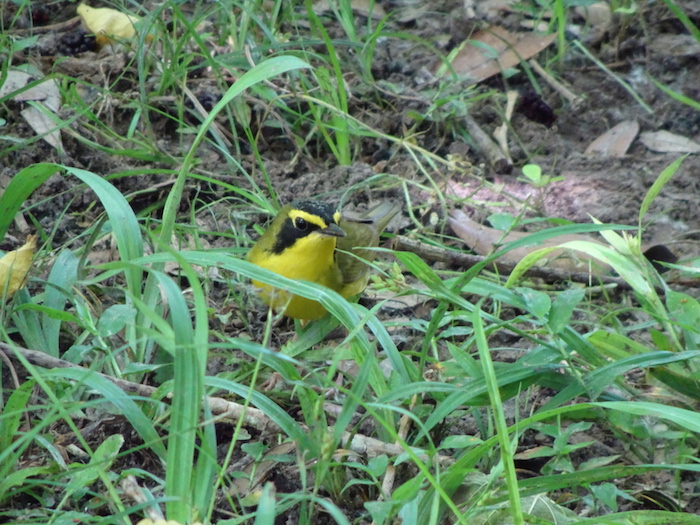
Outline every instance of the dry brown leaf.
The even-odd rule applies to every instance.
[[[17,94],[13,99],[18,102],[27,102],[32,101],[45,107],[46,111],[54,113],[60,109],[61,101],[58,85],[55,80],[49,79]],[[56,127],[56,123],[38,107],[29,105],[20,112],[22,116],[37,134],[41,135],[43,139],[58,150],[63,151],[63,147],[60,132]],[[4,83],[0,88],[0,98],[22,88],[36,79],[38,75],[32,75],[24,71],[9,70]]]
[[[544,35],[539,35],[529,32],[511,33],[499,26],[492,26],[488,29],[480,31],[467,40],[463,42],[451,60],[452,67],[458,75],[467,77],[476,82],[482,81],[505,70],[515,66],[539,53],[554,41],[556,34]],[[450,71],[442,63],[435,73],[439,76],[446,74]]]
[[[649,149],[656,152],[696,153],[700,153],[700,144],[697,143],[683,136],[678,135],[665,131],[659,131],[657,132],[645,132],[640,135],[640,141]]]
[[[585,37],[586,42],[596,42],[603,38],[606,32],[610,27],[612,23],[612,13],[610,7],[607,2],[600,2],[586,6],[577,6],[575,9],[576,13],[584,19],[589,27],[589,30]]]
[[[577,6],[575,9],[576,14],[584,18],[588,24],[597,28],[602,28],[604,31],[609,26],[612,20],[612,15],[610,7],[607,2],[599,2],[586,6]]]
[[[33,235],[29,235],[25,244],[18,249],[7,253],[0,259],[0,296],[9,298],[26,285],[28,275],[36,246],[37,237]]]
[[[505,235],[504,231],[484,226],[470,219],[466,214],[459,210],[453,210],[448,219],[448,223],[458,237],[464,241],[476,254],[484,256],[488,255],[496,250],[504,244],[518,240],[532,234],[525,232],[510,232]],[[609,272],[611,268],[586,254],[566,249],[561,249],[553,251],[538,262],[539,266],[546,266],[568,272],[590,272],[594,275],[599,275]],[[515,265],[530,253],[545,247],[553,247],[571,241],[586,241],[606,245],[587,235],[568,234],[547,240],[539,244],[514,249],[499,257],[499,261]]]
[[[623,121],[601,135],[590,144],[585,151],[585,155],[592,155],[596,154],[605,157],[624,157],[633,141],[639,132],[639,124],[635,121]]]
[[[77,7],[77,12],[88,30],[95,35],[98,46],[103,46],[116,40],[123,40],[132,38],[136,33],[134,24],[140,20],[137,16],[131,15],[109,8],[93,8],[82,3]]]

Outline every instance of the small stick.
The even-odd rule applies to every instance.
[[[61,359],[50,356],[42,352],[4,343],[0,343],[0,350],[15,361],[19,361],[17,354],[21,354],[29,363],[46,369],[59,368],[68,368],[88,371],[92,374],[100,376],[111,382],[125,392],[134,394],[144,397],[150,397],[156,392],[156,388],[112,377],[83,367]],[[205,400],[213,415],[229,418],[243,418],[244,424],[262,431],[277,432],[282,432],[281,428],[262,411],[253,407],[246,406],[217,397],[206,396]],[[342,441],[349,449],[358,454],[368,455],[372,457],[383,454],[390,456],[396,456],[405,453],[405,449],[397,444],[386,443],[371,437],[344,431],[342,435]],[[448,456],[440,455],[436,458],[440,465],[448,465],[454,463],[454,459]],[[428,461],[429,457],[426,453],[416,450],[417,455],[421,461]],[[307,430],[304,424],[299,424],[302,429]],[[168,399],[172,398],[172,394],[168,394]]]
[[[393,464],[389,464],[387,467],[382,484],[382,489],[381,498],[387,501],[391,501],[391,496],[396,478],[397,466]],[[406,440],[409,431],[411,427],[412,419],[407,414],[403,414],[400,420],[399,425],[398,437],[402,440]],[[418,399],[417,394],[412,397],[409,410],[412,410],[416,404]],[[400,445],[397,440],[397,445]]]
[[[546,72],[535,59],[531,59],[528,63],[553,89],[559,93],[570,102],[572,106],[577,106],[583,101],[582,97],[576,95]]]
[[[65,32],[70,31],[79,26],[81,22],[81,16],[77,16],[64,22],[42,26],[35,26],[24,29],[16,29],[5,32],[10,35],[39,34],[47,33],[52,31],[59,32]]]
[[[393,238],[392,249],[414,252],[427,262],[441,262],[466,269],[483,262],[487,257],[458,252],[435,246],[428,245],[405,237],[400,236]],[[551,268],[533,266],[526,271],[526,275],[542,279],[548,283],[564,282],[569,281],[590,284],[594,282],[607,285],[613,284],[621,289],[628,290],[633,289],[623,278],[608,276],[592,276],[587,272],[567,272]],[[490,262],[490,266],[503,274],[510,274],[515,267],[516,263],[507,263],[497,260]],[[657,292],[662,293],[665,291],[659,286],[655,286]]]
[[[489,136],[477,123],[470,115],[465,115],[464,122],[467,130],[479,149],[486,157],[490,166],[498,173],[507,174],[511,172],[513,168],[512,164],[498,146]]]
[[[515,104],[519,96],[517,91],[509,90],[507,93],[507,103],[504,122],[494,131],[493,135],[510,164],[514,164],[510,155],[507,140],[508,128],[515,106]]]

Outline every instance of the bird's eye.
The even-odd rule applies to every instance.
[[[308,224],[306,220],[302,218],[296,218],[294,222],[295,227],[300,231],[304,231],[308,228]]]

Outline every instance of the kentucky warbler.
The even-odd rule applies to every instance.
[[[390,221],[401,210],[400,206],[389,202],[382,203],[353,219],[345,218],[329,204],[311,200],[297,200],[283,207],[268,228],[246,256],[248,261],[291,279],[311,281],[331,288],[346,298],[361,293],[368,284],[370,269],[364,261],[373,261],[376,252],[362,248],[378,246],[380,236]],[[258,287],[261,298],[268,304],[288,317],[308,320],[321,318],[327,311],[319,302],[301,297],[254,280],[253,284]]]

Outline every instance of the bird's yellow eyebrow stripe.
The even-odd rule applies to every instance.
[[[301,218],[311,224],[317,225],[319,228],[324,229],[328,227],[328,225],[320,216],[306,212],[301,210],[294,209],[289,211],[289,216],[294,222],[297,218]]]

